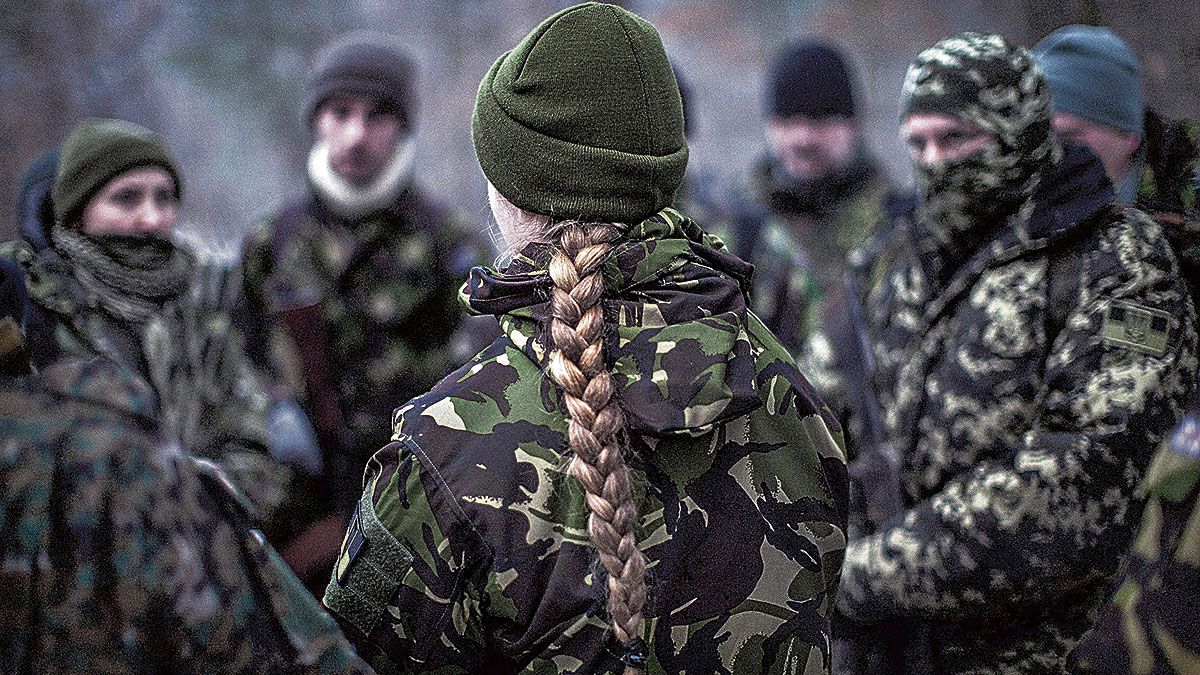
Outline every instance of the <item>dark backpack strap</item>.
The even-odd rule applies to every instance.
[[[275,220],[270,247],[272,264],[282,255],[286,247],[300,230],[305,222],[312,217],[308,210],[308,199],[297,199],[285,205]]]
[[[1106,220],[1122,217],[1122,205],[1112,204],[1087,217],[1085,223],[1078,227],[1070,234],[1052,244],[1047,269],[1047,305],[1044,317],[1044,327],[1048,343],[1052,343],[1065,328],[1071,311],[1076,305],[1081,288],[1083,262],[1085,255],[1083,245],[1091,239],[1094,232]]]
[[[308,412],[314,423],[327,471],[334,453],[340,451],[343,422],[337,394],[339,387],[329,359],[332,353],[327,314],[323,305],[319,303],[308,307],[293,308],[283,311],[278,318],[280,324],[295,345],[302,368],[308,397]],[[313,217],[309,211],[307,200],[296,200],[284,207],[274,222],[270,250],[273,267],[283,254],[287,246],[302,230],[306,222]]]

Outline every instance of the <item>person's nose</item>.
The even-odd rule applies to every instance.
[[[342,135],[345,146],[352,146],[356,145],[362,141],[366,132],[366,127],[365,120],[362,115],[355,114],[349,117],[343,126]]]
[[[940,162],[944,160],[946,155],[946,149],[942,144],[933,141],[926,143],[919,154],[918,160],[924,164],[932,164]]]
[[[144,233],[169,234],[173,226],[175,209],[173,205],[160,205],[152,199],[145,201],[139,208],[136,215],[136,231]]]

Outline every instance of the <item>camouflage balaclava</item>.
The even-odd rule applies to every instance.
[[[914,167],[923,195],[917,214],[923,226],[941,242],[952,245],[970,241],[1022,211],[1027,211],[1033,194],[1044,173],[1057,162],[1062,152],[1052,133],[1050,93],[1046,81],[1026,49],[1011,46],[1003,37],[993,34],[966,32],[944,39],[918,55],[906,73],[903,91],[903,117],[919,114],[946,114],[979,128],[995,137],[993,142],[964,158],[930,164],[915,162]]]

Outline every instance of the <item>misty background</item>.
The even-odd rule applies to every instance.
[[[185,183],[179,228],[228,255],[234,255],[245,232],[288,197],[305,190],[302,167],[311,139],[298,113],[308,64],[321,45],[341,32],[364,27],[396,34],[418,63],[417,178],[420,185],[485,228],[487,215],[484,183],[469,142],[470,116],[477,84],[497,55],[511,47],[544,17],[574,2],[522,0],[455,0],[451,1],[323,0],[4,0],[0,13],[0,143],[0,238],[13,238],[16,195],[25,166],[44,151],[59,144],[80,120],[93,115],[133,120],[163,134],[176,157]],[[1200,1],[1176,0],[1153,2],[1004,0],[939,2],[932,0],[631,0],[619,3],[653,22],[689,87],[693,129],[689,172],[701,172],[728,186],[741,179],[764,148],[763,76],[772,56],[790,40],[818,36],[842,47],[856,76],[860,119],[868,144],[896,180],[907,183],[909,174],[898,137],[899,88],[905,68],[915,54],[946,35],[966,29],[999,32],[1027,47],[1060,25],[1076,22],[1109,25],[1130,44],[1141,61],[1147,102],[1168,117],[1197,117],[1200,110]]]

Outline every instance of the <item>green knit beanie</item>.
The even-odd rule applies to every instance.
[[[660,39],[653,26],[638,16],[613,5],[590,2],[561,11],[545,20],[514,48],[500,57],[480,84],[472,122],[472,137],[481,168],[492,185],[512,203],[529,212],[594,222],[637,223],[669,205],[684,175],[688,153],[679,91]]]
[[[112,119],[90,119],[80,123],[63,144],[52,196],[56,221],[61,225],[70,225],[79,217],[89,199],[109,181],[124,172],[141,166],[158,166],[167,171],[174,181],[176,197],[181,196],[181,182],[175,165],[162,139],[144,127],[130,122]]]

